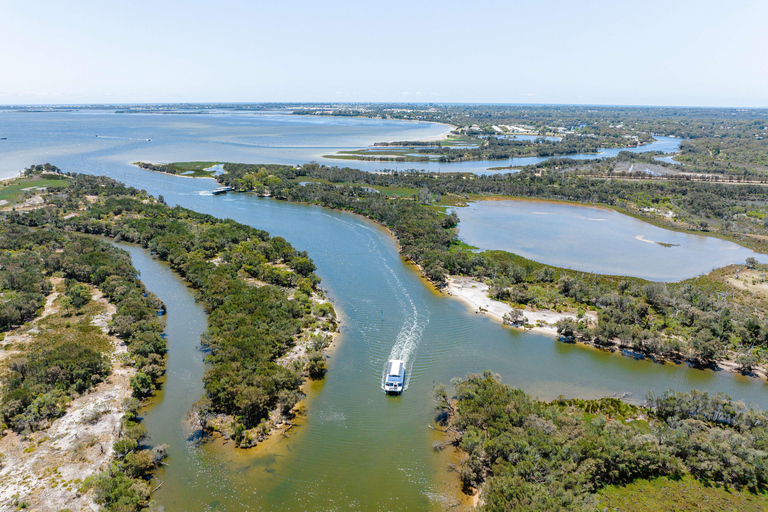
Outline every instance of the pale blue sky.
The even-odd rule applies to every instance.
[[[74,1],[0,0],[0,104],[35,103],[340,101],[400,101],[742,106],[768,107],[768,1],[626,1],[550,0],[465,2],[400,0],[386,2],[296,1]]]

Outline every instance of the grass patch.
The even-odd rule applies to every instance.
[[[450,137],[444,140],[440,141],[441,146],[445,147],[448,146],[457,146],[474,147],[478,147],[480,142],[476,139],[466,136],[459,136],[457,137]]]
[[[403,187],[396,187],[374,186],[370,186],[378,191],[382,194],[388,197],[410,197],[418,193],[418,189]]]
[[[438,161],[439,155],[424,154],[423,156],[414,156],[414,153],[418,153],[420,147],[397,147],[393,148],[387,148],[365,149],[341,151],[333,155],[324,155],[323,158],[348,160],[369,161],[385,161],[408,162],[421,162]]]
[[[190,162],[176,162],[169,165],[176,170],[180,175],[198,177],[213,177],[215,172],[206,170],[211,167],[220,163],[221,162],[201,161],[194,161]]]
[[[663,477],[650,480],[638,480],[625,486],[609,486],[598,493],[598,510],[625,511],[647,512],[692,510],[701,511],[733,511],[764,510],[768,509],[768,497],[764,494],[755,494],[748,492],[739,492],[721,487],[708,486],[688,476],[679,480]]]
[[[46,176],[37,176],[32,178],[19,179],[3,182],[0,186],[0,200],[8,201],[9,204],[15,204],[21,202],[20,198],[28,192],[33,195],[36,190],[24,191],[25,188],[35,187],[52,189],[53,188],[65,188],[69,186],[71,180],[67,177],[63,176],[59,178]]]

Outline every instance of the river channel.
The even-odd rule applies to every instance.
[[[241,130],[228,119],[226,128],[216,128],[202,148],[194,145],[189,137],[150,151],[147,140],[95,139],[107,127],[113,137],[153,138],[163,134],[159,124],[174,122],[177,130],[205,135],[212,121],[191,116],[133,118],[133,125],[106,115],[81,114],[89,119],[74,130],[75,116],[26,118],[15,132],[25,139],[9,152],[0,152],[0,172],[7,176],[28,165],[48,161],[68,171],[104,174],[164,198],[167,202],[245,223],[284,237],[300,250],[307,250],[319,268],[317,272],[342,318],[342,333],[329,355],[327,379],[310,385],[300,425],[263,446],[243,451],[221,442],[203,443],[190,436],[185,414],[202,393],[203,355],[199,348],[199,335],[204,329],[205,315],[181,280],[139,248],[128,247],[147,287],[167,304],[168,370],[166,384],[143,418],[154,444],[169,443],[169,465],[158,475],[165,483],[154,495],[168,511],[444,510],[460,502],[455,475],[446,469],[451,450],[435,453],[431,446],[436,434],[427,427],[433,416],[431,393],[433,385],[488,368],[500,374],[503,382],[518,386],[539,398],[625,396],[639,404],[647,391],[704,389],[768,407],[765,383],[756,379],[641,360],[559,342],[545,336],[506,329],[429,287],[414,268],[401,260],[394,240],[386,231],[366,219],[350,214],[241,194],[210,195],[217,185],[213,180],[181,178],[143,171],[128,164],[135,160],[214,160],[269,161],[270,152],[246,154],[247,158],[224,158],[247,153],[241,140],[229,154],[226,137]],[[392,353],[408,359],[409,387],[401,397],[386,397],[379,386],[384,365]],[[340,120],[336,130],[366,132],[356,143],[369,144],[378,140],[399,140],[409,129],[386,124],[380,133],[365,122]],[[291,140],[282,127],[263,131],[263,139],[274,142],[286,135],[279,152],[296,161],[304,156],[306,148],[290,149]],[[444,127],[413,124],[418,130],[439,131]],[[300,135],[307,121],[278,120],[282,123],[294,122]],[[34,144],[35,133],[46,132],[38,149]]]
[[[329,166],[352,167],[367,171],[416,169],[437,172],[505,173],[510,170],[490,171],[493,167],[529,165],[545,161],[550,157],[525,157],[512,159],[447,163],[431,162],[367,162],[322,158],[340,151],[356,150],[384,141],[414,140],[439,136],[451,129],[447,125],[425,122],[321,116],[297,116],[273,112],[260,114],[227,112],[207,114],[185,114],[117,113],[105,110],[75,110],[66,112],[0,112],[0,144],[0,178],[13,176],[28,165],[49,162],[67,170],[100,174],[114,173],[129,174],[133,171],[131,162],[144,161],[160,163],[195,160],[251,163],[302,164],[314,160]],[[581,160],[615,156],[622,150],[633,152],[659,151],[669,153],[678,152],[680,139],[658,136],[656,142],[638,147],[606,149],[597,154],[576,154],[568,157]]]
[[[133,258],[148,288],[158,293],[168,306],[169,372],[166,388],[144,419],[154,442],[171,444],[169,466],[161,476],[166,482],[155,496],[167,510],[442,510],[459,502],[454,475],[448,472],[446,455],[432,452],[433,431],[426,427],[433,417],[430,393],[434,383],[448,383],[452,377],[491,368],[507,382],[545,400],[561,395],[587,398],[628,394],[630,401],[641,402],[647,391],[703,389],[723,392],[766,408],[766,384],[756,379],[674,365],[664,365],[561,343],[544,336],[507,329],[430,288],[413,267],[404,264],[390,235],[372,222],[352,214],[287,203],[246,194],[209,195],[216,183],[137,171],[131,185],[141,186],[154,194],[164,194],[167,201],[262,228],[283,237],[313,257],[324,285],[342,317],[342,335],[330,353],[328,378],[310,387],[304,420],[285,437],[252,450],[238,451],[230,444],[201,444],[189,437],[183,416],[202,390],[196,379],[203,372],[203,355],[198,348],[202,314],[183,286],[169,287],[170,270],[145,256]],[[392,353],[406,357],[410,371],[409,389],[400,397],[385,397],[380,388],[381,371]]]

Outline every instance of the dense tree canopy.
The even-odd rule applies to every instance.
[[[436,389],[437,404],[451,412],[449,423],[458,436],[457,443],[467,457],[461,464],[460,475],[465,487],[482,487],[483,511],[536,510],[594,510],[594,493],[605,486],[665,475],[676,476],[690,475],[703,481],[762,493],[768,484],[768,417],[723,395],[711,397],[706,393],[687,394],[667,392],[659,397],[649,395],[649,409],[639,409],[615,399],[591,401],[562,399],[547,403],[532,399],[520,390],[504,385],[489,371],[457,382],[455,399],[449,399],[442,387]]]

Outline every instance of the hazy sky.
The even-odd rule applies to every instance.
[[[339,101],[403,101],[737,106],[768,107],[768,1],[629,1],[552,0],[455,2],[451,0],[367,2],[319,1],[144,1],[78,0],[72,1],[0,0],[0,104],[35,103]]]

